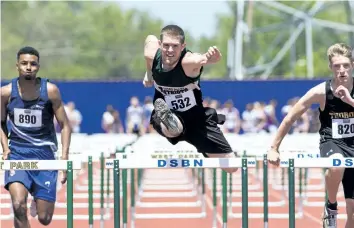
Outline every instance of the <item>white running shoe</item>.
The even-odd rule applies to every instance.
[[[323,228],[337,228],[337,216],[338,212],[337,210],[333,210],[329,209],[325,204],[323,216]]]
[[[154,106],[154,108],[160,121],[166,126],[168,130],[174,134],[180,134],[183,130],[184,129],[180,129],[178,125],[178,118],[173,114],[164,100],[160,98],[159,98],[155,101]]]

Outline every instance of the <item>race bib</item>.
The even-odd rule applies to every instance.
[[[335,138],[343,138],[354,137],[354,118],[348,118],[346,119],[332,119],[332,137]]]
[[[14,121],[16,126],[23,127],[41,127],[42,125],[42,110],[21,109],[20,109],[16,108],[14,110]]]
[[[172,109],[176,111],[186,111],[195,106],[196,104],[196,102],[194,94],[192,90],[190,90],[188,91],[183,93],[171,95],[167,95],[165,96],[165,100],[168,105],[170,109]]]

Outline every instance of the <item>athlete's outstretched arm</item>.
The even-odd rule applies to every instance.
[[[157,37],[153,35],[148,35],[145,41],[144,48],[144,55],[146,63],[146,72],[143,81],[143,83],[145,87],[149,87],[152,86],[153,81],[152,74],[152,70],[153,60],[159,47],[159,41]]]
[[[148,35],[146,39],[145,38],[144,49],[144,55],[146,62],[147,66],[147,70],[151,71],[152,65],[153,60],[157,51],[159,47],[159,41],[157,37],[153,35]]]
[[[282,141],[285,136],[289,131],[294,122],[300,118],[303,114],[305,112],[314,104],[321,104],[319,105],[323,107],[325,102],[325,84],[323,83],[321,84],[316,86],[311,89],[302,97],[300,99],[291,109],[290,111],[285,118],[284,118],[277,131],[275,138],[272,143],[271,146],[272,149],[278,150]]]
[[[3,158],[6,159],[8,154],[9,152],[10,154],[10,150],[8,146],[8,138],[7,119],[7,113],[6,108],[11,91],[9,86],[7,85],[2,87],[1,88],[1,131],[0,129],[1,144],[3,151]]]
[[[62,152],[62,159],[67,160],[68,158],[70,145],[71,137],[71,128],[65,111],[60,92],[57,86],[51,83],[48,83],[48,91],[49,97],[52,102],[53,106],[53,110],[58,123],[61,128],[61,132]]]
[[[207,52],[203,54],[198,53],[194,53],[188,52],[184,57],[182,61],[182,65],[184,70],[186,74],[187,75],[191,77],[195,77],[199,76],[199,74],[201,67],[206,65],[213,64],[217,63],[221,58],[221,53],[218,49],[218,48],[214,46],[209,48]]]

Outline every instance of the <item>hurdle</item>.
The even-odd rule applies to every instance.
[[[74,222],[73,215],[74,211],[73,206],[73,170],[80,170],[82,166],[81,161],[63,160],[4,160],[0,162],[0,169],[3,170],[65,170],[67,173],[67,228],[74,228]]]
[[[120,189],[120,170],[135,169],[142,169],[179,168],[181,169],[186,168],[186,164],[193,164],[192,166],[188,166],[188,168],[231,168],[233,167],[242,168],[242,180],[245,185],[243,192],[247,193],[247,178],[248,174],[247,172],[249,167],[255,167],[255,159],[241,158],[233,158],[229,159],[225,158],[190,159],[170,159],[170,165],[164,166],[158,165],[158,160],[135,156],[126,156],[126,159],[108,159],[105,163],[105,169],[114,169],[114,210],[115,214],[114,227],[116,228],[120,227],[120,191],[117,190]],[[227,212],[227,176],[224,170],[222,175],[223,189],[223,198],[222,196],[223,205],[222,209],[223,213],[223,227],[226,228],[228,219]],[[128,212],[127,209],[126,190],[126,172],[122,173],[123,193],[123,227],[127,228],[127,216]],[[243,207],[243,212],[245,215],[242,219],[244,224],[247,225],[248,218],[247,216],[248,210],[247,203]],[[247,195],[248,194],[243,194],[244,202],[248,202]]]
[[[245,186],[242,190],[242,228],[248,228],[248,195],[247,182],[248,168],[256,168],[256,158],[241,158],[229,159],[215,158],[197,159],[162,159],[170,162],[171,165],[162,166],[158,164],[158,160],[144,157],[139,157],[132,155],[127,155],[120,159],[109,159],[105,161],[105,169],[114,169],[114,184],[115,228],[120,226],[120,214],[122,212],[123,222],[122,221],[123,227],[127,227],[127,215],[128,213],[126,197],[126,182],[127,174],[124,174],[125,170],[132,169],[160,169],[164,168],[195,169],[205,169],[213,168],[213,173],[219,168],[225,168],[236,167],[241,168],[242,178],[242,185]],[[288,169],[289,213],[289,228],[295,228],[295,218],[298,216],[295,210],[295,168],[329,168],[337,165],[333,163],[333,159],[311,158],[290,158],[286,159],[282,159],[280,167]],[[227,174],[223,170],[222,177],[222,213],[223,227],[226,228],[228,219],[227,186]],[[264,195],[264,227],[268,227],[268,192],[266,187],[264,187],[265,192]],[[120,189],[120,170],[122,170],[123,197],[123,206],[120,212],[121,196],[121,192],[116,190]],[[262,161],[265,163],[264,170],[264,179],[267,180],[267,158],[265,154]],[[213,203],[215,209],[216,203],[216,191],[213,191]],[[349,167],[342,162],[341,167]],[[216,181],[213,179],[213,185],[216,186]],[[183,162],[191,164],[183,166]],[[264,186],[268,185],[267,181],[265,181]],[[172,164],[171,161],[177,162]]]

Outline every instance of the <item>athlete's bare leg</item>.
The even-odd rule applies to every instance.
[[[338,215],[337,208],[337,195],[339,188],[339,186],[342,181],[345,169],[343,168],[329,168],[328,170],[327,168],[325,175],[326,189],[328,196],[328,200],[325,204],[323,215],[323,226],[324,228],[328,228],[337,227],[337,213]],[[340,153],[336,153],[332,155],[331,154],[330,158],[343,158],[343,157]]]
[[[337,201],[337,195],[341,181],[342,181],[345,168],[328,168],[325,174],[326,189],[328,194],[328,199],[330,203],[336,203]],[[336,153],[329,157],[332,158],[343,158],[342,154]]]
[[[354,227],[354,199],[346,199],[346,208],[347,216],[347,220],[345,228],[350,228]]]
[[[46,226],[50,224],[52,220],[53,213],[54,213],[55,204],[56,203],[47,201],[40,199],[36,199],[36,203],[38,216],[38,219],[41,224]]]
[[[235,152],[231,152],[233,153],[207,153],[207,156],[211,158],[236,158],[237,156]],[[237,168],[223,168],[223,170],[229,173],[233,173],[237,171],[239,169]]]
[[[30,226],[27,215],[27,203],[28,191],[24,185],[18,182],[14,182],[14,183],[9,184],[9,190],[11,197],[13,207],[14,215],[14,228],[30,228]]]

